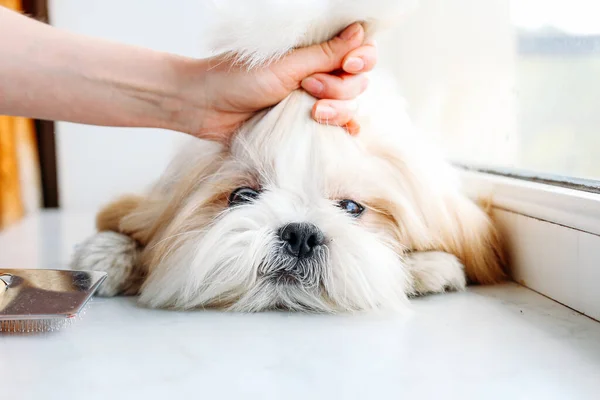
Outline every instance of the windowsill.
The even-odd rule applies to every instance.
[[[464,188],[471,197],[491,197],[496,208],[520,214],[593,234],[600,235],[600,194],[519,179],[465,170],[461,170],[460,174],[463,180]]]
[[[23,337],[0,336],[0,374],[3,378],[3,395],[7,398],[46,398],[50,387],[53,398],[78,399],[85,393],[85,399],[190,397],[257,398],[308,398],[317,393],[323,398],[385,398],[397,396],[427,398],[595,398],[600,386],[597,375],[600,358],[600,324],[518,284],[511,283],[490,287],[472,287],[466,292],[424,297],[413,301],[415,313],[404,318],[390,315],[347,315],[337,316],[275,313],[245,314],[148,310],[136,306],[132,298],[94,299],[83,318],[70,327],[47,336]],[[8,267],[64,268],[74,245],[93,231],[93,214],[67,214],[48,212],[30,218],[0,234],[0,265]],[[76,385],[55,385],[65,377],[75,377]]]
[[[462,170],[460,172],[466,192],[474,198],[478,197],[491,198],[494,208],[494,215],[508,243],[513,278],[518,282],[590,317],[600,320],[600,292],[597,285],[600,280],[600,194],[483,173]]]

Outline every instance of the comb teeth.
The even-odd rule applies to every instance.
[[[23,334],[44,333],[53,332],[69,326],[73,323],[74,318],[64,318],[60,319],[51,319],[29,320],[12,320],[0,321],[0,334]]]
[[[29,320],[25,319],[21,320],[0,320],[0,335],[23,335],[55,332],[72,325],[83,317],[88,309],[90,301],[83,307],[77,315],[73,315],[69,317],[63,318],[33,319]]]

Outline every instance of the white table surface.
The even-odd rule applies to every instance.
[[[0,336],[0,399],[248,399],[435,399],[600,399],[600,324],[516,284],[473,288],[466,292],[427,297],[414,301],[414,314],[404,317],[388,315],[356,315],[334,316],[283,313],[233,314],[203,311],[182,313],[138,308],[133,298],[95,299],[78,323],[59,332],[40,336]],[[75,243],[92,232],[92,214],[46,213],[32,217],[0,234],[0,267],[64,267]]]

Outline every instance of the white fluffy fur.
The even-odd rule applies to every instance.
[[[365,23],[368,35],[398,21],[399,17],[415,6],[417,0],[251,0],[211,0],[212,24],[209,28],[209,41],[216,53],[232,53],[237,58],[252,67],[280,57],[292,49],[328,40],[350,23],[360,21]]]
[[[446,291],[460,291],[465,289],[466,285],[466,281],[463,264],[453,255],[443,252],[431,251],[433,252],[418,252],[405,257],[404,262],[413,280],[411,285],[412,289],[411,295],[422,295],[432,293],[440,293]]]
[[[138,261],[138,246],[130,237],[114,232],[100,232],[87,240],[77,247],[84,251],[76,251],[72,261],[72,265],[81,270],[91,270],[107,272],[107,277],[96,293],[100,296],[109,297],[118,295],[124,291],[126,284],[134,272],[134,267]]]
[[[341,128],[314,123],[309,114],[315,99],[300,90],[293,93],[275,107],[258,115],[242,127],[230,149],[199,141],[190,142],[155,187],[134,210],[125,210],[119,226],[112,228],[123,234],[100,233],[79,248],[73,264],[75,268],[106,270],[112,275],[103,293],[112,295],[125,285],[133,267],[148,275],[139,292],[141,302],[147,306],[180,308],[217,307],[239,311],[257,311],[276,307],[326,312],[405,308],[408,295],[464,289],[466,282],[462,263],[451,252],[472,260],[475,280],[492,281],[501,274],[495,270],[488,278],[480,260],[492,253],[491,227],[487,216],[462,195],[452,169],[416,134],[403,108],[403,100],[392,90],[394,83],[379,75],[362,98],[359,118],[362,128],[360,136],[350,137]],[[214,3],[221,14],[213,28],[216,49],[235,54],[251,66],[267,62],[292,48],[325,40],[356,20],[367,21],[372,28],[388,22],[413,2],[385,0],[280,0],[240,1],[227,0]],[[327,242],[310,264],[301,285],[280,284],[267,278],[290,261],[281,257],[277,229],[291,222],[310,222],[322,229]],[[222,198],[238,186],[253,186],[261,189],[260,197],[250,204],[229,208]],[[350,217],[335,205],[340,199],[352,199],[367,206],[361,218]],[[136,241],[144,248],[138,260]]]

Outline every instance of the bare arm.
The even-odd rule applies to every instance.
[[[0,114],[17,115],[41,119],[58,120],[96,125],[165,128],[225,142],[239,124],[261,109],[275,104],[301,85],[326,105],[328,114],[323,116],[331,123],[350,126],[352,101],[366,86],[366,78],[359,73],[371,70],[376,61],[375,50],[371,44],[363,45],[364,30],[357,23],[344,34],[325,44],[330,51],[324,52],[318,45],[295,51],[269,67],[250,72],[224,65],[220,68],[209,68],[215,65],[215,59],[198,60],[66,32],[41,23],[0,6]],[[359,69],[348,71],[349,59],[364,61]],[[345,69],[348,76],[342,80],[326,72]],[[319,121],[318,102],[312,115]],[[315,88],[315,78],[322,84]],[[299,63],[298,56],[305,62]]]
[[[0,114],[18,115],[42,119],[59,120],[89,124],[115,126],[158,127],[186,131],[184,126],[175,126],[182,108],[177,95],[177,87],[181,84],[177,69],[183,58],[150,50],[77,35],[56,29],[4,8],[0,7],[0,108]]]

